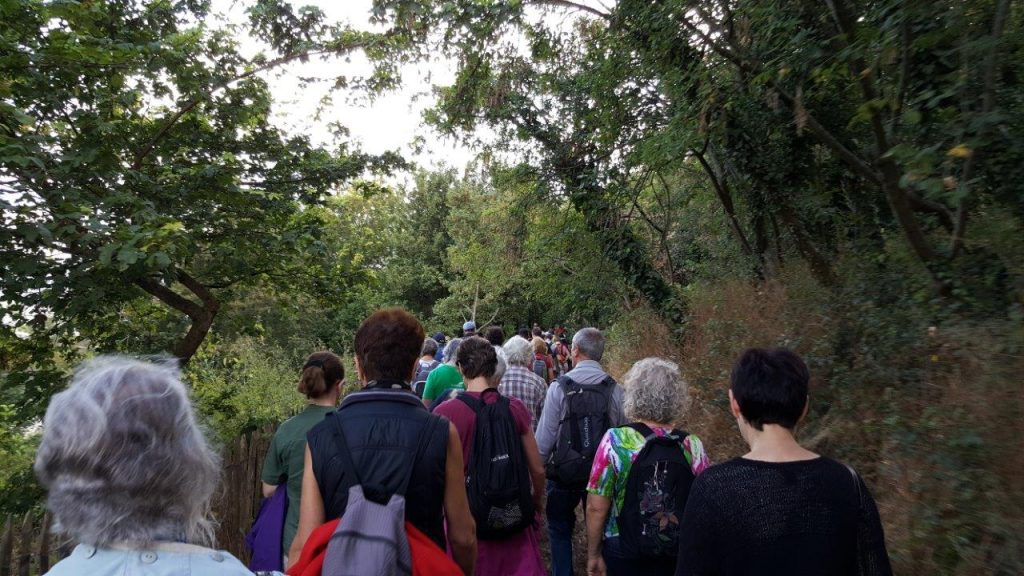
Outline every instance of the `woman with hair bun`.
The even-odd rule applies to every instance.
[[[345,374],[341,359],[330,351],[322,351],[311,354],[304,365],[297,389],[306,396],[308,404],[304,410],[280,425],[271,442],[264,464],[262,475],[264,497],[270,497],[281,484],[286,482],[289,503],[287,511],[282,539],[282,550],[287,552],[298,529],[301,491],[304,467],[304,458],[307,433],[326,416],[336,409]]]

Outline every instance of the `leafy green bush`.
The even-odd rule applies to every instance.
[[[279,423],[301,408],[306,400],[296,390],[301,365],[291,362],[282,350],[266,344],[256,337],[245,336],[218,347],[212,339],[207,342],[188,366],[185,377],[191,383],[194,402],[221,441],[228,441],[243,433],[266,425]]]

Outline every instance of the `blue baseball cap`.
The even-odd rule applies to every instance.
[[[474,321],[468,321],[463,324],[463,327],[462,327],[464,331],[471,330],[476,330],[476,325]]]

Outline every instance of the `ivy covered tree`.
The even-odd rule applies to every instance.
[[[835,0],[787,5],[754,1],[557,2],[521,0],[511,2],[377,0],[375,16],[399,42],[389,45],[394,53],[414,60],[442,52],[459,62],[455,83],[440,89],[438,102],[428,119],[445,132],[470,136],[479,125],[498,131],[502,149],[516,148],[543,179],[553,200],[564,199],[579,210],[634,289],[670,318],[678,318],[672,278],[654,267],[637,227],[651,226],[655,219],[636,214],[634,201],[652,187],[665,187],[686,164],[699,166],[719,201],[742,257],[752,259],[751,270],[763,278],[791,250],[804,259],[822,284],[835,285],[834,259],[851,238],[872,240],[875,248],[895,237],[911,251],[915,267],[928,275],[931,292],[954,302],[979,289],[994,296],[1012,289],[1014,272],[970,235],[970,221],[988,218],[989,206],[1020,221],[1019,153],[1021,32],[1020,13],[1008,0],[933,3]]]

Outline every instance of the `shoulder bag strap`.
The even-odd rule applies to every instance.
[[[678,439],[678,443],[682,444],[685,439],[690,435],[687,431],[678,429],[672,429],[670,433],[673,436]]]
[[[645,424],[641,422],[632,422],[624,426],[632,429],[636,431],[642,435],[645,439],[645,441],[653,436],[654,436],[654,431],[650,427]]]
[[[474,413],[478,413],[482,406],[482,401],[465,392],[459,392],[455,398],[468,406]]]
[[[341,460],[342,466],[354,476],[357,484],[362,484],[357,468],[354,463],[353,459],[341,422],[340,414],[336,412],[332,418],[333,423],[338,436],[338,453]]]
[[[402,482],[395,493],[404,496],[405,496],[408,486],[413,475],[416,463],[428,444],[429,440],[435,433],[435,429],[439,423],[447,424],[448,420],[430,415],[424,424],[421,429],[417,445],[409,464]]]
[[[844,463],[843,465],[847,468],[853,480],[855,486],[857,498],[858,518],[862,500],[862,496],[861,483],[859,477],[854,469],[850,466]]]

